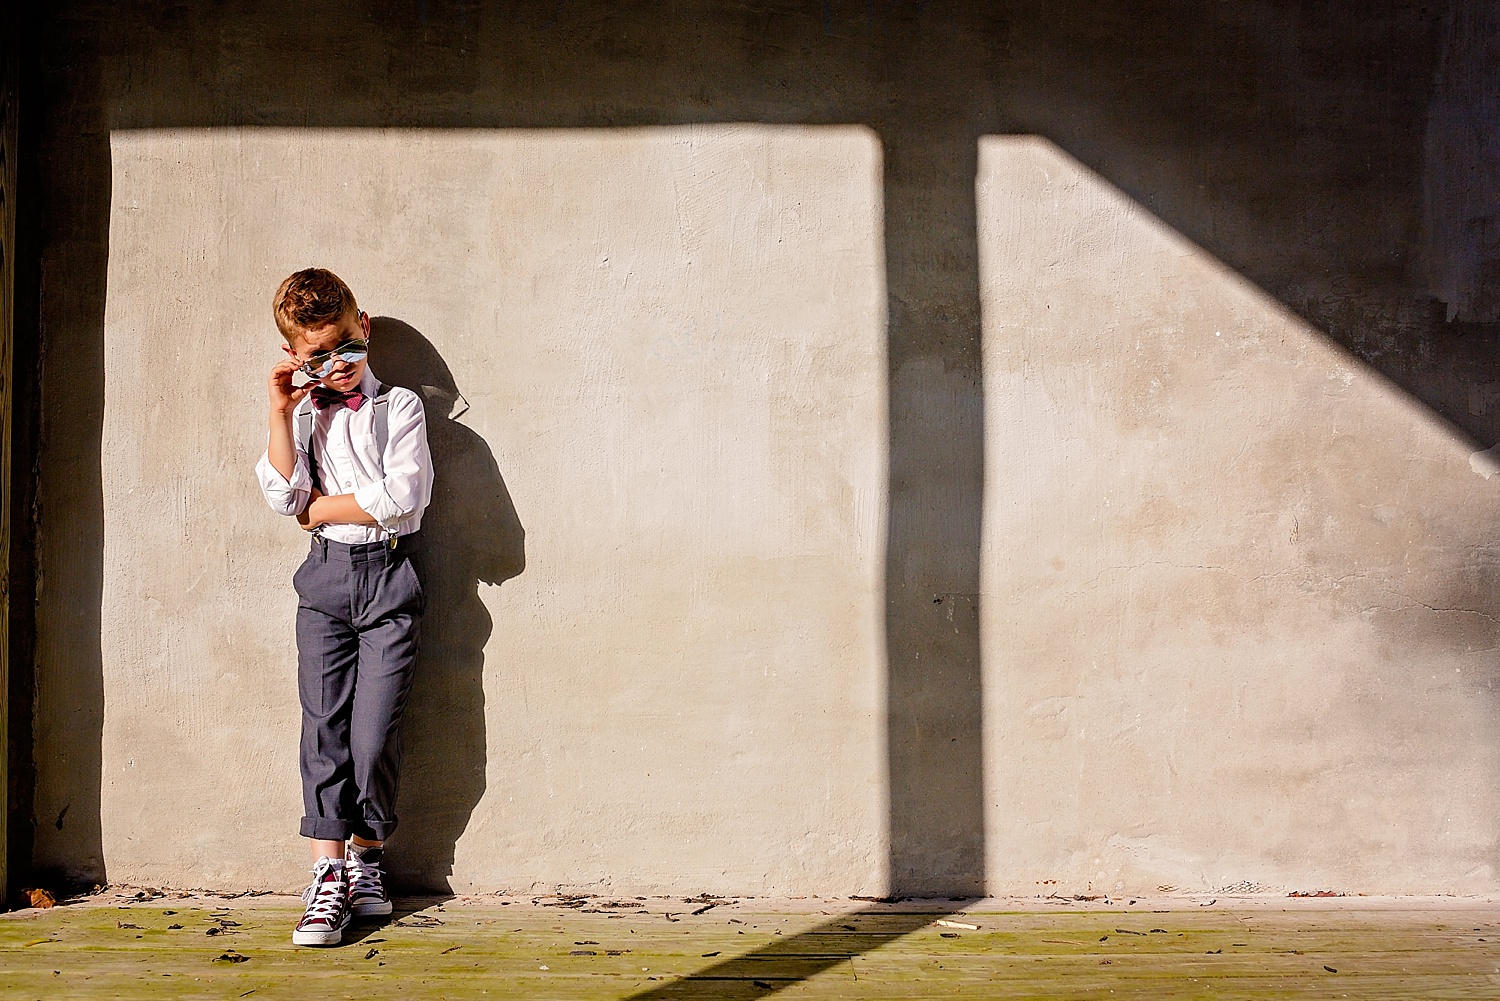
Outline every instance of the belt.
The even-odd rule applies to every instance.
[[[346,544],[326,539],[320,535],[314,536],[311,543],[311,552],[318,555],[324,560],[332,559],[352,564],[388,561],[399,555],[409,555],[420,550],[421,546],[420,532],[415,532],[386,541],[352,544]]]

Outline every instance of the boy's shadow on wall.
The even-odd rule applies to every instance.
[[[423,399],[435,476],[432,501],[423,518],[421,559],[426,605],[418,667],[402,725],[404,751],[398,805],[399,824],[386,865],[394,887],[405,890],[449,892],[456,844],[486,788],[487,747],[483,682],[484,651],[493,623],[478,593],[480,583],[496,585],[520,574],[525,566],[524,531],[489,446],[479,434],[455,420],[468,408],[447,365],[432,344],[418,331],[400,320],[379,316],[371,319],[370,368],[385,382],[417,392]]]

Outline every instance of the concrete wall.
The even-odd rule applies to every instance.
[[[1500,485],[1463,437],[1314,329],[1044,140],[995,137],[981,146],[979,204],[985,315],[986,482],[983,609],[989,874],[1005,887],[1046,880],[1108,892],[1174,888],[1333,886],[1371,892],[1474,892],[1495,885],[1494,599],[1470,590],[1492,564]]]
[[[266,303],[281,275],[313,260],[335,267],[373,315],[376,374],[427,394],[439,486],[423,533],[431,539],[427,650],[408,719],[401,840],[420,847],[419,877],[481,887],[618,883],[662,889],[691,884],[792,892],[805,884],[874,890],[882,878],[880,556],[884,536],[885,356],[878,147],[864,128],[702,127],[601,132],[140,131],[114,134],[109,292],[105,318],[104,854],[112,872],[150,882],[231,883],[258,869],[288,883],[303,866],[288,821],[301,815],[290,575],[308,545],[295,523],[269,513],[247,465],[264,446],[264,377],[281,353]],[[160,838],[155,821],[186,801],[204,803],[184,838]],[[452,422],[449,386],[461,393],[468,410]],[[228,852],[223,841],[249,835],[250,847]]]
[[[286,271],[316,262],[343,273],[375,316],[376,371],[425,392],[444,476],[430,529],[444,569],[410,729],[400,875],[425,886],[810,893],[1222,890],[1494,891],[1500,730],[1494,724],[1496,462],[1495,247],[1481,235],[1497,213],[1481,52],[1478,6],[1149,4],[1123,15],[1104,5],[716,4],[390,5],[232,14],[65,7],[52,24],[38,530],[36,861],[71,872],[141,883],[290,886],[300,878],[288,579],[302,540],[262,506],[248,469],[263,444],[261,382],[276,353],[266,298]]]

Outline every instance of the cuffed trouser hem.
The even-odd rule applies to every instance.
[[[348,839],[352,831],[353,825],[348,821],[331,818],[321,818],[303,817],[300,826],[300,835],[305,838],[320,840],[332,840],[343,841]]]
[[[333,818],[311,817],[303,817],[300,824],[300,835],[305,838],[320,840],[348,840],[352,834],[368,841],[386,841],[394,832],[397,825],[395,821],[350,821]]]

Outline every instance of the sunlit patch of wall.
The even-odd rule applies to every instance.
[[[1472,441],[1044,138],[994,135],[981,140],[977,188],[983,309],[986,418],[982,620],[989,874],[991,892],[1141,893],[1161,888],[1355,889],[1366,892],[1485,891],[1495,887],[1497,751],[1495,653],[1500,637],[1494,526],[1500,522],[1500,486],[1471,467]]]
[[[469,406],[451,429],[429,399],[429,420],[464,442],[462,493],[504,491],[515,525],[494,527],[472,503],[429,560],[488,565],[465,547],[524,545],[524,560],[438,585],[449,608],[408,715],[403,825],[391,852],[397,873],[462,890],[549,887],[879,893],[885,882],[883,587],[887,373],[880,144],[868,128],[720,125],[608,130],[373,130],[194,129],[114,132],[105,349],[102,847],[112,880],[187,885],[292,885],[301,877],[291,575],[307,544],[295,525],[265,509],[250,470],[265,442],[265,376],[280,354],[268,302],[283,275],[311,264],[339,271],[376,319],[375,360],[382,336],[426,339]]]

